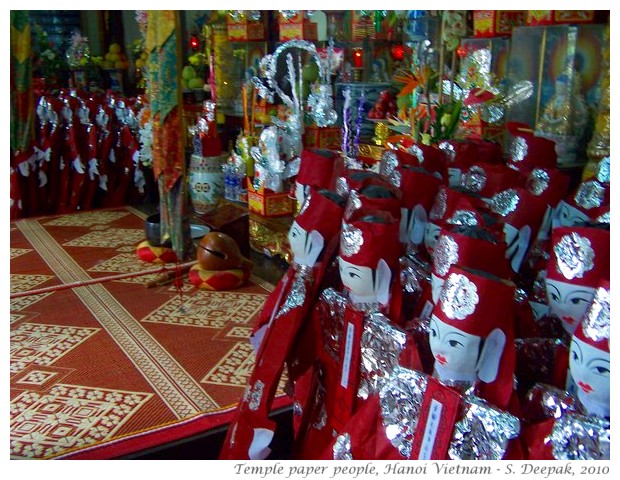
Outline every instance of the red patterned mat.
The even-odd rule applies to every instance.
[[[186,281],[181,296],[174,286],[144,287],[155,275],[149,275],[10,299],[10,395],[11,401],[10,428],[11,458],[113,458],[200,433],[229,422],[234,406],[241,396],[253,364],[253,357],[248,339],[254,318],[272,287],[253,277],[249,285],[236,290],[217,292],[196,289]],[[130,207],[57,216],[11,222],[11,293],[150,269],[153,265],[138,260],[134,248],[144,237],[143,225],[144,215]]]

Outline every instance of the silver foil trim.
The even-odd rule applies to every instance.
[[[338,436],[333,446],[333,460],[353,460],[351,452],[351,439],[349,433],[345,433]]]
[[[582,326],[584,335],[596,342],[610,338],[610,291],[600,286],[596,291],[593,299],[584,317]]]
[[[400,258],[400,266],[401,270],[400,275],[402,288],[408,293],[413,293],[420,292],[424,289],[423,285],[429,283],[431,278],[429,265],[421,260],[416,256],[411,256],[407,255]]]
[[[342,196],[346,197],[349,193],[350,189],[346,179],[345,177],[340,177],[337,179],[336,186],[336,193],[337,193]]]
[[[583,278],[583,275],[594,267],[594,263],[595,253],[588,238],[582,236],[575,232],[563,236],[561,239],[553,248],[556,258],[558,272],[562,274],[566,279],[571,280],[575,278]]]
[[[474,312],[479,299],[476,285],[465,276],[461,274],[452,273],[447,278],[441,290],[439,298],[441,303],[441,308],[448,318],[454,320],[463,320]]]
[[[259,380],[257,380],[254,385],[251,389],[249,393],[248,404],[250,410],[255,411],[259,408],[263,393],[264,387],[265,386],[263,382]]]
[[[546,270],[540,270],[537,275],[533,283],[530,291],[531,299],[539,303],[546,304],[548,303],[548,297],[546,287]]]
[[[422,150],[418,145],[412,145],[411,147],[407,149],[407,152],[417,157],[418,160],[420,164],[423,164],[425,160],[423,151]]]
[[[456,151],[454,147],[450,142],[446,141],[443,141],[438,144],[439,149],[443,152],[448,161],[448,163],[453,163],[456,156]]]
[[[568,414],[557,419],[550,434],[545,440],[551,442],[553,455],[557,460],[610,460],[610,421],[596,417]]]
[[[404,458],[410,458],[412,446],[418,423],[422,403],[428,380],[423,373],[397,366],[379,392],[379,398],[382,420],[386,436],[392,444]]]
[[[598,208],[603,205],[605,194],[605,187],[595,180],[592,180],[581,183],[574,198],[575,203],[584,209],[589,210],[594,208]]]
[[[579,405],[575,402],[573,397],[567,392],[551,385],[540,383],[536,383],[528,392],[526,396],[527,402],[531,404],[539,404],[542,410],[541,413],[546,418],[559,418],[568,413],[580,413]],[[540,342],[551,339],[532,339],[532,341],[538,340]],[[526,341],[531,339],[522,339]],[[550,346],[553,348],[553,344]]]
[[[527,292],[522,288],[516,288],[514,298],[515,298],[515,302],[519,303],[523,303],[529,300]]]
[[[293,282],[285,301],[279,310],[275,318],[279,318],[285,315],[293,309],[303,306],[307,295],[307,284],[309,285],[312,281],[312,271],[311,267],[300,265],[296,265],[296,270]]]
[[[447,207],[447,192],[444,186],[439,190],[437,194],[433,205],[430,211],[429,216],[429,220],[437,220],[442,219],[445,214]]]
[[[596,177],[599,182],[604,183],[610,183],[610,157],[605,157],[600,160],[596,168]]]
[[[347,199],[345,208],[343,216],[344,219],[349,219],[356,210],[361,209],[362,205],[358,192],[352,189]]]
[[[458,245],[454,239],[449,235],[441,235],[438,240],[435,247],[433,259],[433,263],[435,271],[440,277],[445,277],[452,265],[458,262],[459,258]]]
[[[503,458],[507,448],[508,440],[516,438],[520,431],[520,423],[517,417],[493,407],[480,398],[471,396],[464,399],[463,414],[459,421],[455,424],[451,441],[448,451],[449,458],[455,460],[499,460]]]
[[[460,186],[466,190],[473,193],[478,193],[482,191],[486,185],[487,181],[486,171],[481,166],[474,165],[466,172],[461,175],[460,182]]]
[[[345,257],[353,256],[359,252],[364,242],[362,231],[353,225],[343,222],[340,246],[340,253]]]
[[[286,20],[289,20],[297,15],[300,11],[298,10],[281,10],[279,11]]]
[[[454,225],[467,226],[478,226],[478,220],[475,213],[469,210],[456,210],[450,218],[446,220],[446,223]]]
[[[259,10],[250,10],[252,11],[247,11],[248,18],[251,20],[256,22],[260,20],[262,16],[262,12]]]
[[[391,175],[394,170],[396,170],[399,165],[399,161],[396,152],[393,150],[385,150],[381,156],[379,168],[379,172],[387,177]]]
[[[406,340],[405,332],[390,323],[389,319],[380,313],[375,313],[365,317],[361,340],[360,382],[358,389],[357,396],[363,399],[367,399],[369,395],[377,393],[394,368],[398,365],[399,357],[404,347]]]
[[[305,212],[309,205],[311,201],[312,192],[309,188],[309,191],[301,206],[300,210],[297,215],[299,216],[300,215],[304,212]]]
[[[344,326],[344,314],[347,302],[346,298],[334,289],[330,287],[323,291],[320,296],[318,305],[321,322],[323,337],[324,348],[329,355],[336,360],[339,359],[342,334]]]
[[[313,428],[320,430],[324,428],[327,424],[327,413],[325,405],[323,404],[319,413],[319,416],[316,422],[313,423]]]
[[[516,210],[520,202],[520,198],[516,190],[512,189],[510,189],[497,193],[491,198],[490,205],[492,210],[496,213],[504,217],[505,217]]]
[[[610,224],[610,213],[609,211],[599,216],[596,220],[597,223],[601,223]]]
[[[318,127],[325,127],[335,124],[339,116],[333,107],[333,98],[331,85],[322,84],[317,87],[316,91],[311,92],[308,97],[307,105],[311,115]]]
[[[537,168],[532,170],[526,182],[526,189],[531,193],[538,196],[545,192],[549,186],[550,178],[549,173],[543,169]]]
[[[508,152],[508,158],[513,162],[517,163],[523,161],[527,155],[528,151],[528,146],[527,142],[525,138],[520,136],[512,138],[509,145]]]

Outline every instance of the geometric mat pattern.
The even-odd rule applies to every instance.
[[[186,430],[192,434],[228,423],[243,392],[253,366],[254,358],[248,338],[256,317],[273,287],[253,277],[246,285],[236,290],[217,292],[195,289],[185,277],[181,291],[170,285],[146,288],[152,274],[135,278],[101,282],[13,299],[10,304],[10,457],[15,459],[76,458],[113,458],[181,438]],[[79,282],[125,273],[153,269],[155,265],[138,260],[135,248],[143,239],[144,214],[130,207],[20,220],[11,223],[11,293],[55,285]],[[274,407],[289,402],[281,397]]]

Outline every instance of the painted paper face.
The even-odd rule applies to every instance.
[[[553,216],[552,223],[553,228],[560,227],[568,227],[577,226],[586,223],[589,219],[587,215],[578,209],[570,205],[563,201],[560,201]]]
[[[451,372],[457,376],[456,380],[475,380],[477,376],[477,365],[479,357],[482,338],[472,334],[467,333],[443,322],[433,314],[430,323],[430,333],[429,337],[431,350],[435,359],[435,364],[440,368]]]
[[[556,280],[546,279],[546,285],[549,308],[549,313],[555,315],[561,319],[563,326],[568,333],[573,333],[581,320],[594,296],[595,288],[562,282]]]
[[[399,238],[401,243],[411,243],[418,245],[422,243],[424,239],[425,231],[427,220],[427,214],[422,205],[418,204],[412,209],[401,208],[401,218],[399,228]]]
[[[506,256],[510,263],[513,271],[518,272],[522,262],[528,249],[531,236],[531,229],[527,224],[519,230],[508,224],[504,224],[504,230],[506,243],[507,245]]]
[[[303,205],[303,204],[306,199],[309,188],[307,185],[299,184],[301,183],[297,182],[295,184],[295,196],[298,203],[298,205]]]
[[[595,347],[573,336],[570,348],[569,367],[571,375],[579,390],[578,396],[587,408],[588,404],[595,403],[599,405],[605,405],[609,410],[610,394],[610,353]]]
[[[455,188],[460,186],[460,184],[462,173],[460,168],[456,168],[452,167],[454,168],[448,168],[449,183],[449,187],[451,188]]]
[[[444,284],[444,279],[441,278],[437,276],[433,273],[431,276],[432,297],[434,305],[435,304],[437,304],[441,290],[441,289]]]
[[[340,257],[338,258],[340,275],[342,281],[345,287],[354,295],[358,297],[366,297],[370,298],[376,295],[374,286],[373,275],[373,271],[370,267],[354,265]]]
[[[309,247],[309,237],[308,232],[298,225],[294,220],[289,231],[288,238],[292,253],[294,258],[301,258],[305,256]]]
[[[434,248],[439,236],[441,228],[434,223],[429,221],[426,225],[425,232],[424,240],[425,246],[428,252],[428,253],[432,255]]]

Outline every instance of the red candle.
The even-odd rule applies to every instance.
[[[353,49],[353,64],[355,68],[362,68],[363,66],[363,50],[360,48],[355,48],[357,49]]]

